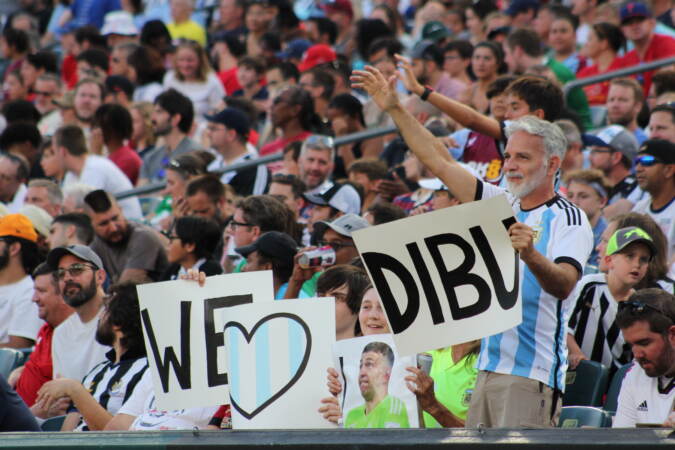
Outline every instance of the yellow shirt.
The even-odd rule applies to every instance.
[[[203,27],[191,20],[178,24],[172,22],[167,25],[169,31],[172,39],[178,39],[182,38],[195,41],[204,47],[206,44],[206,33]]]

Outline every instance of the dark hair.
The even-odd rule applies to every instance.
[[[506,43],[512,50],[519,46],[525,54],[531,57],[538,57],[542,56],[544,51],[541,39],[537,33],[533,29],[519,28],[510,32],[506,39]]]
[[[294,198],[302,198],[306,190],[306,186],[304,182],[298,177],[294,175],[276,174],[271,179],[271,183],[276,183],[284,185],[291,186],[292,191]]]
[[[421,55],[421,59],[429,61],[433,61],[437,66],[440,70],[443,66],[444,60],[444,52],[439,46],[435,44],[431,44],[426,47]]]
[[[307,21],[313,22],[317,28],[319,36],[326,34],[328,34],[329,39],[329,43],[331,46],[335,44],[337,37],[338,33],[338,29],[336,24],[331,20],[325,17],[312,17]]]
[[[253,101],[242,96],[228,96],[224,98],[224,101],[228,107],[237,109],[246,115],[250,123],[257,123],[259,116],[259,112]]]
[[[33,103],[27,100],[21,99],[5,103],[2,107],[2,114],[5,118],[8,124],[19,122],[29,122],[37,125],[41,118],[41,115]]]
[[[212,220],[196,216],[186,216],[176,219],[174,226],[174,231],[183,244],[194,244],[195,247],[193,253],[198,259],[205,258],[211,258],[214,250],[217,246],[221,238],[221,230],[217,223]]]
[[[482,21],[489,14],[493,12],[498,11],[498,8],[494,1],[490,0],[478,0],[469,5],[466,9],[471,9]]]
[[[378,159],[368,159],[362,158],[354,161],[350,166],[348,170],[349,173],[353,172],[365,174],[368,178],[371,181],[383,179],[387,176],[388,169],[386,163]]]
[[[150,20],[143,25],[140,35],[140,43],[145,46],[151,47],[158,51],[162,55],[169,51],[172,40],[170,32],[162,20]]]
[[[400,28],[402,24],[402,21],[398,11],[394,10],[385,3],[379,3],[373,8],[373,12],[378,9],[383,10],[389,22],[388,25],[385,21],[385,23],[391,30],[394,35],[397,35]]]
[[[298,119],[303,129],[309,131],[319,133],[324,130],[324,125],[321,119],[315,112],[313,99],[309,93],[298,86],[290,86],[281,93],[289,91],[288,98],[288,103],[291,105],[300,105],[301,109],[298,115]]]
[[[82,61],[86,62],[90,65],[101,69],[107,73],[109,69],[109,55],[104,51],[100,49],[96,48],[90,48],[78,54],[75,60],[79,62]]]
[[[371,352],[378,353],[386,357],[390,367],[393,367],[395,357],[393,351],[389,345],[383,342],[370,342],[363,349],[362,353],[366,353]]]
[[[381,19],[360,19],[356,24],[356,47],[360,55],[364,57],[368,54],[368,50],[372,42],[381,37],[393,37],[392,31]]]
[[[387,202],[378,202],[371,206],[367,211],[369,213],[373,216],[373,225],[377,225],[392,222],[396,220],[406,218],[407,216],[404,210],[397,205]]]
[[[474,46],[467,40],[453,40],[448,43],[443,50],[445,54],[446,53],[451,51],[455,51],[459,54],[462,59],[470,59],[473,53]]]
[[[671,106],[667,104],[661,104],[663,105],[658,105],[653,108],[650,112],[650,116],[655,113],[658,112],[666,112],[670,114],[672,122],[675,123],[675,107]]]
[[[124,336],[120,339],[120,344],[130,353],[145,355],[146,351],[142,331],[139,301],[137,293],[136,284],[131,282],[124,282],[113,285],[110,289],[108,299],[105,306],[107,319],[110,325],[118,327]]]
[[[71,155],[78,156],[82,156],[88,152],[87,146],[84,134],[81,128],[76,125],[64,125],[57,130],[54,136],[54,141],[55,145],[64,147]]]
[[[216,42],[220,42],[224,43],[227,47],[230,54],[236,58],[238,58],[246,54],[246,46],[243,42],[239,40],[235,34],[227,32],[224,32],[216,38]]]
[[[92,125],[95,127],[100,127],[103,135],[104,142],[108,143],[113,140],[122,141],[130,139],[133,131],[133,126],[131,114],[129,113],[128,109],[118,104],[102,104],[95,112]]]
[[[282,38],[279,32],[275,31],[267,31],[260,37],[259,42],[260,46],[263,50],[276,53],[281,51]]]
[[[507,66],[505,62],[505,58],[503,50],[500,44],[490,41],[483,41],[474,46],[474,52],[480,48],[486,48],[490,50],[496,60],[497,64],[497,68],[496,70],[498,74],[505,73],[507,69]]]
[[[652,80],[656,97],[660,96],[668,92],[675,92],[675,70],[666,70],[664,71],[658,72],[653,75]]]
[[[496,96],[503,94],[507,88],[518,77],[511,75],[502,75],[489,84],[487,88],[486,95],[487,98],[490,99]]]
[[[172,116],[179,114],[182,117],[178,124],[179,130],[187,134],[191,129],[194,118],[194,109],[192,101],[182,93],[173,88],[170,88],[157,96],[154,103],[159,106]]]
[[[78,28],[75,32],[75,39],[77,43],[81,45],[85,42],[89,42],[92,47],[102,48],[106,48],[107,44],[106,42],[106,38],[100,34],[100,30],[96,27],[92,25],[86,25]]]
[[[626,39],[621,29],[613,24],[604,22],[602,23],[597,23],[592,25],[592,29],[600,40],[607,40],[609,45],[613,50],[615,52],[619,52],[626,46]]]
[[[44,259],[41,254],[36,243],[29,240],[13,236],[4,236],[3,238],[8,246],[9,246],[16,242],[20,243],[21,247],[21,260],[22,266],[26,274],[31,274],[33,271]]]
[[[356,119],[365,127],[365,121],[363,111],[363,105],[357,98],[352,95],[347,93],[339,94],[332,98],[328,106],[328,108],[338,109],[351,118]]]
[[[544,113],[544,119],[548,121],[552,122],[558,119],[564,105],[564,100],[563,93],[559,86],[544,77],[531,75],[519,77],[507,87],[505,93],[513,95],[524,101],[529,107],[531,112],[537,109],[542,109]]]
[[[553,20],[563,20],[568,22],[573,28],[576,31],[579,25],[579,19],[576,15],[572,14],[569,8],[564,7],[551,12],[555,15]]]
[[[615,321],[618,327],[623,330],[630,327],[637,322],[644,321],[648,323],[651,332],[660,334],[666,336],[670,327],[675,324],[675,296],[659,288],[650,288],[639,290],[630,296],[627,302],[638,302],[647,305],[642,311],[638,312],[631,307],[622,307],[620,302]]]
[[[292,235],[293,233],[289,227],[288,218],[288,213],[286,205],[275,197],[268,195],[252,195],[242,199],[237,203],[236,207],[242,210],[243,215],[245,222],[260,227],[260,232],[263,233],[270,231],[279,231]]]
[[[94,239],[94,230],[89,215],[82,213],[68,213],[54,217],[53,223],[61,223],[65,225],[71,225],[75,227],[75,233],[78,240],[88,245]]]
[[[302,147],[302,142],[300,141],[295,141],[288,144],[284,147],[283,152],[284,156],[287,153],[292,152],[293,154],[293,158],[292,156],[293,161],[298,162]]]
[[[205,193],[212,203],[217,203],[225,198],[225,190],[220,180],[214,175],[201,175],[191,180],[186,187],[186,197],[191,197],[201,192]]]
[[[175,172],[181,176],[185,181],[192,176],[201,175],[205,174],[207,165],[200,155],[198,155],[193,152],[189,152],[177,156],[171,159],[166,168]]]
[[[141,86],[155,82],[162,83],[165,70],[161,55],[156,49],[146,46],[139,46],[127,56],[127,63],[136,71],[136,82],[137,86]]]
[[[368,48],[366,57],[369,58],[376,53],[384,49],[388,57],[393,60],[395,54],[399,54],[403,52],[403,46],[399,40],[393,37],[381,37],[372,41]]]
[[[29,142],[34,148],[39,149],[42,139],[42,137],[36,125],[32,123],[22,122],[17,122],[11,124],[6,127],[0,136],[0,151],[6,151],[13,145],[18,143]]]
[[[263,61],[257,58],[248,56],[245,56],[239,59],[237,63],[237,67],[242,67],[254,70],[258,76],[264,74],[265,69],[265,65]]]
[[[9,27],[5,27],[3,31],[3,37],[6,42],[8,46],[13,48],[19,53],[25,53],[29,50],[30,46],[30,41],[28,35],[25,31]]]
[[[346,303],[350,310],[354,314],[358,314],[364,292],[370,284],[369,278],[365,271],[351,265],[343,264],[333,266],[329,268],[321,274],[317,280],[316,292],[325,295],[330,291],[346,284],[347,290]]]
[[[323,88],[323,92],[320,96],[326,100],[330,100],[332,98],[335,87],[335,79],[332,74],[325,70],[320,68],[314,68],[308,73],[311,73],[313,77],[315,84]]]
[[[292,79],[297,82],[300,77],[300,73],[296,65],[290,62],[286,61],[281,61],[267,67],[266,71],[270,71],[274,69],[279,70],[284,80],[288,80]]]
[[[45,261],[38,264],[31,274],[33,280],[40,276],[49,275],[55,292],[59,293],[59,284],[55,276],[53,276],[55,272],[55,268],[50,265]]]
[[[102,189],[98,189],[90,192],[84,197],[84,202],[86,207],[94,212],[98,214],[106,212],[110,210],[115,202],[111,195]]]
[[[23,156],[14,153],[2,152],[0,156],[8,159],[17,166],[16,175],[18,180],[27,180],[29,175],[29,166],[27,160]]]
[[[59,73],[57,56],[54,52],[48,51],[38,51],[38,52],[27,55],[25,62],[33,66],[38,70],[43,68],[46,72],[53,73]]]

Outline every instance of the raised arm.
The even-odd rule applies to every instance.
[[[468,106],[460,102],[451,99],[437,92],[432,92],[427,99],[427,101],[464,127],[491,137],[495,139],[503,139],[500,123],[495,119],[480,113]],[[401,55],[396,55],[399,68],[404,69],[401,78],[406,88],[413,93],[417,95],[422,95],[424,91],[424,87],[417,80],[414,74],[409,60]]]
[[[380,109],[388,113],[393,119],[406,143],[424,165],[428,167],[448,188],[461,203],[475,200],[477,182],[474,176],[459,165],[450,155],[447,149],[441,141],[435,137],[402,106],[395,92],[396,77],[394,75],[387,81],[380,71],[368,65],[363,71],[354,71],[351,78],[355,88],[364,89],[373,99]]]

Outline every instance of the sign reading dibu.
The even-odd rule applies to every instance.
[[[504,195],[485,200],[473,202],[357,231],[353,235],[357,247],[382,302],[399,354],[409,355],[489,336],[517,326],[522,320],[519,259],[511,244],[507,229],[515,220],[512,209]]]

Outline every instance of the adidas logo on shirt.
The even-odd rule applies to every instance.
[[[645,400],[637,406],[637,410],[639,411],[643,411],[644,412],[648,411],[647,401]]]

